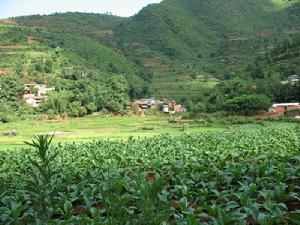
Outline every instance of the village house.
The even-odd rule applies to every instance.
[[[47,93],[55,90],[55,88],[49,87],[43,84],[25,84],[23,93],[21,95],[21,99],[23,99],[26,103],[32,107],[36,108],[37,107],[41,104],[43,100],[47,98]]]
[[[300,111],[300,103],[281,103],[279,104],[274,104],[269,108],[269,112],[272,113],[283,113],[287,111],[295,110],[299,109]]]
[[[185,112],[186,110],[182,105],[178,104],[174,101],[170,101],[166,99],[159,100],[154,98],[149,98],[151,99],[147,99],[135,100],[133,104],[138,107],[140,112],[144,112],[150,109],[157,108],[161,107],[162,112],[166,114],[172,114],[181,112]]]
[[[152,108],[157,107],[161,104],[161,101],[154,98],[149,98],[151,99],[147,99],[135,100],[133,104],[139,107],[139,111],[147,111],[147,110]]]
[[[170,102],[165,102],[163,105],[163,109],[162,111],[166,114],[173,114],[182,112],[186,112],[186,109],[180,104],[178,104],[174,101]]]
[[[31,93],[36,92],[35,94],[38,96],[43,96],[47,94],[47,92],[52,91],[53,91],[56,89],[52,87],[47,87],[46,85],[42,84],[25,84],[24,87],[24,93]]]
[[[282,84],[286,84],[291,83],[289,84],[294,84],[298,82],[299,82],[300,77],[298,76],[300,75],[298,75],[294,74],[296,75],[291,75],[286,79],[288,80],[281,81]]]
[[[32,107],[36,108],[37,107],[41,104],[44,99],[46,99],[46,97],[44,96],[31,96],[33,97],[28,97],[30,98],[25,99],[25,102]]]

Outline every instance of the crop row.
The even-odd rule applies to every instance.
[[[172,224],[216,224],[220,225],[245,224],[299,224],[300,218],[300,159],[299,128],[292,129],[263,129],[255,131],[188,135],[173,137],[168,135],[147,139],[130,139],[126,141],[98,141],[93,143],[61,145],[49,147],[50,141],[48,137],[41,137],[28,149],[0,152],[0,194],[0,224],[143,224],[147,225]]]

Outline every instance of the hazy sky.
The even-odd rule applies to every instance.
[[[103,13],[110,12],[115,15],[122,16],[130,16],[135,14],[141,9],[148,4],[161,2],[161,0],[0,0],[0,18],[5,18],[15,16],[25,15],[40,14],[50,14],[56,12],[64,12],[71,11],[88,12]]]

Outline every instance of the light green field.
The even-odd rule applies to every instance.
[[[138,138],[139,137],[143,138],[155,136],[167,133],[174,136],[180,135],[184,133],[211,132],[238,130],[248,130],[257,129],[262,127],[279,128],[285,128],[297,125],[296,124],[279,122],[265,122],[262,124],[255,124],[233,125],[229,126],[223,125],[212,125],[208,127],[202,124],[198,124],[191,120],[182,120],[179,124],[168,122],[177,116],[167,116],[160,114],[156,115],[146,115],[145,117],[137,116],[129,116],[119,117],[94,115],[81,118],[77,118],[61,120],[40,120],[36,118],[28,119],[21,121],[4,124],[0,122],[0,150],[10,149],[25,146],[24,141],[31,141],[36,135],[45,134],[55,134],[54,142],[58,143],[89,142],[99,139],[126,139],[130,137]],[[9,132],[10,134],[13,130],[17,130],[18,136],[12,136],[14,135],[5,136],[3,132]]]
[[[170,116],[157,115],[159,116],[147,116],[143,117],[137,116],[115,117],[107,116],[89,116],[84,118],[80,118],[61,120],[50,120],[44,121],[35,119],[31,120],[27,119],[27,120],[5,124],[0,124],[0,149],[5,149],[15,147],[20,147],[24,145],[24,141],[30,141],[35,136],[41,134],[49,134],[56,133],[55,138],[55,142],[81,142],[92,141],[99,138],[110,139],[125,139],[131,136],[136,137],[149,137],[165,133],[168,133],[172,135],[179,135],[185,132],[191,133],[203,131],[204,132],[217,131],[224,130],[224,127],[202,127],[194,124],[190,121],[185,121],[182,123],[189,123],[187,131],[183,131],[183,124],[175,124],[169,123]],[[2,133],[6,131],[11,132],[14,130],[18,130],[18,136],[4,136]]]

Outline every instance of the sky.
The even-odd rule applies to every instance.
[[[162,1],[160,0],[0,0],[0,18],[6,18],[16,16],[30,15],[37,14],[50,14],[56,12],[63,12],[72,11],[85,12],[104,13],[109,12],[115,15],[127,17],[135,14],[145,6],[151,3],[157,3]]]

